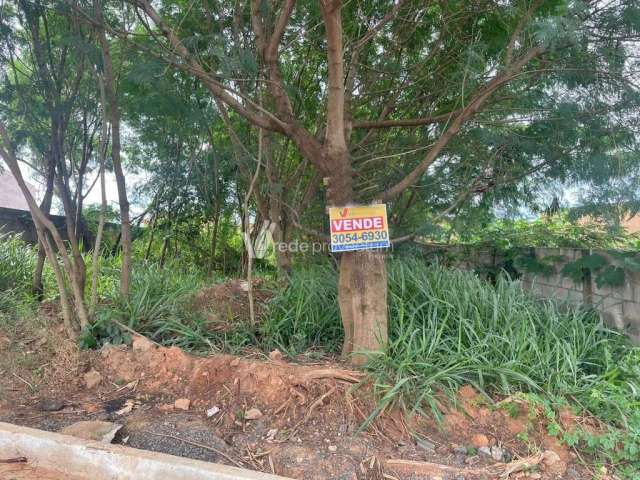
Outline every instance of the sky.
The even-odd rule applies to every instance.
[[[136,186],[145,180],[145,176],[125,169],[125,179],[127,183],[127,190],[129,198],[131,214],[135,216],[144,210],[145,205],[132,202],[132,193]],[[21,166],[24,178],[34,187],[38,202],[42,201],[45,191],[45,187],[38,175],[33,170],[22,162]],[[117,186],[115,176],[112,172],[106,172],[106,176],[105,180],[107,203],[118,208],[119,204]],[[101,204],[101,193],[99,184],[97,181],[95,186],[90,190],[84,201],[84,205],[97,204]],[[54,199],[53,209],[55,214],[61,214],[62,210],[61,201]],[[96,179],[93,175],[89,181]]]

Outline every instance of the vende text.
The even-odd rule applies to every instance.
[[[347,232],[374,229],[383,229],[384,227],[383,217],[379,216],[374,217],[366,217],[350,219],[344,219],[332,220],[331,225],[331,232]]]

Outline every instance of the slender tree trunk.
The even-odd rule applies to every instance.
[[[49,236],[52,238],[61,257],[74,294],[77,314],[80,320],[81,327],[85,325],[87,320],[84,299],[79,297],[76,279],[77,273],[73,264],[67,253],[65,244],[56,227],[46,215],[40,209],[27,186],[23,177],[9,137],[4,126],[0,120],[0,155],[5,161],[14,177],[28,204],[34,224],[37,230],[39,242],[43,245],[48,259],[54,271],[59,292],[64,323],[68,333],[71,337],[77,336],[71,308],[66,289],[65,280],[52,245],[49,240]]]
[[[270,211],[270,220],[273,226],[271,231],[274,244],[278,274],[280,278],[284,278],[288,277],[291,269],[291,259],[288,249],[280,249],[279,245],[287,242],[286,222],[281,200],[280,198],[271,200]]]
[[[41,301],[44,296],[44,288],[42,278],[46,256],[46,251],[45,246],[40,240],[38,243],[38,257],[34,273],[32,285],[32,291],[38,300]],[[48,216],[50,212],[54,188],[54,184],[55,168],[52,164],[50,156],[47,159],[47,169],[46,188],[44,197],[41,203],[40,208],[44,214]]]
[[[214,217],[214,221],[212,234],[210,248],[210,255],[209,270],[210,276],[215,269],[215,259],[217,247],[218,231],[219,227],[220,211],[219,205],[218,204],[216,213]]]
[[[105,92],[108,100],[112,133],[112,145],[111,149],[113,166],[117,184],[121,222],[121,241],[123,252],[120,287],[121,293],[125,296],[129,296],[131,268],[131,232],[129,206],[126,190],[126,183],[121,162],[120,121],[120,116],[115,87],[115,83],[109,45],[103,28],[99,28],[99,36],[103,60]],[[103,22],[102,5],[101,0],[95,0],[96,19],[101,26]]]
[[[262,149],[263,131],[259,128],[258,137],[258,149],[256,169],[244,199],[244,219],[245,242],[249,243],[246,248],[247,252],[247,273],[249,309],[251,325],[255,325],[256,321],[255,314],[252,277],[253,273],[252,269],[254,256],[254,243],[250,233],[249,201],[257,180],[259,176],[262,159]],[[254,226],[254,230],[258,230],[257,217]]]
[[[161,253],[160,264],[160,268],[163,268],[164,266],[166,255],[169,244],[169,237],[165,237],[164,240],[162,249]]]
[[[63,174],[61,170],[56,178],[58,185],[58,189],[59,195],[62,201],[65,215],[65,224],[71,250],[72,260],[75,266],[75,270],[73,274],[76,285],[74,288],[78,288],[82,298],[84,299],[84,295],[86,283],[86,267],[78,241],[78,233],[75,227],[76,209],[67,184],[63,178]]]
[[[95,311],[97,304],[97,292],[98,276],[100,268],[101,250],[101,244],[104,228],[107,205],[105,174],[105,159],[106,155],[108,131],[106,111],[106,97],[103,78],[98,73],[98,84],[100,93],[101,125],[100,143],[98,152],[100,164],[99,170],[101,194],[101,205],[98,226],[93,251],[93,255],[92,260],[93,264],[91,294],[89,314],[91,319],[94,317]]]
[[[150,228],[150,236],[145,253],[145,258],[144,256],[145,261],[149,259],[152,246],[154,238],[156,222],[157,222],[157,214],[153,216],[153,217]]]

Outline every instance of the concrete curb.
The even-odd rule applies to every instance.
[[[223,465],[195,460],[122,446],[84,440],[73,437],[0,422],[0,458],[26,457],[30,465],[57,471],[69,475],[95,480],[260,480],[287,480],[283,477]]]

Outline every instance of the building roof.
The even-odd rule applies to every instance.
[[[636,214],[636,215],[631,216],[624,220],[621,224],[623,228],[628,232],[626,233],[634,234],[640,232],[640,215]]]
[[[28,204],[11,172],[4,172],[0,173],[0,207],[9,208],[20,210],[29,210]],[[28,188],[35,197],[35,189],[31,184],[27,183]]]

